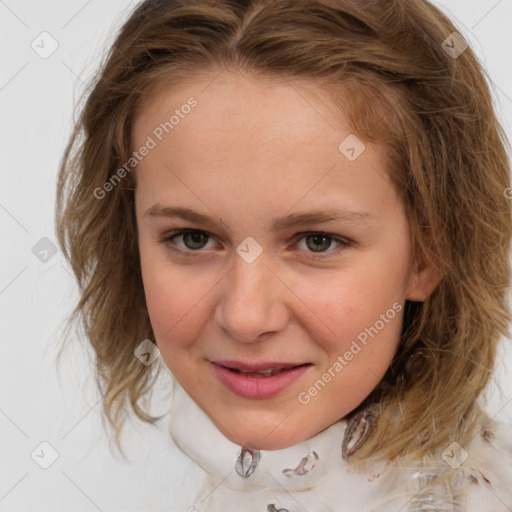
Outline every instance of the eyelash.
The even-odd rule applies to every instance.
[[[194,229],[181,229],[172,231],[163,235],[159,242],[165,245],[168,250],[181,256],[190,257],[195,257],[202,249],[194,250],[188,250],[178,249],[170,245],[172,239],[178,236],[188,233],[199,233],[205,235],[210,238],[215,238],[211,234],[205,231]],[[332,253],[337,254],[343,250],[346,247],[351,245],[349,241],[338,237],[331,234],[319,231],[310,231],[308,232],[298,233],[295,238],[297,242],[308,236],[315,235],[324,236],[340,243],[342,245],[334,250],[323,253],[318,253],[310,252],[310,254],[318,254],[314,256],[307,256],[308,259],[322,260],[332,257]],[[320,254],[327,254],[324,256],[317,256]]]

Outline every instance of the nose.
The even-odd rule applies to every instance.
[[[250,264],[237,256],[231,270],[221,282],[221,295],[217,304],[214,317],[217,325],[229,334],[232,339],[249,343],[266,339],[269,335],[277,333],[283,330],[289,321],[289,309],[287,301],[293,294],[282,281],[275,270],[270,268],[262,256]]]

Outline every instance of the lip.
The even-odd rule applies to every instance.
[[[210,361],[220,382],[230,391],[238,396],[249,398],[261,399],[273,397],[287,388],[303,375],[312,366],[311,363],[287,363],[265,362],[255,364],[232,361]],[[229,368],[239,369],[243,371],[252,372],[272,368],[279,369],[288,368],[276,375],[267,377],[261,377],[249,376],[237,373]]]

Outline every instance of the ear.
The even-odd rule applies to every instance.
[[[416,259],[413,263],[407,289],[406,299],[413,302],[423,302],[431,295],[443,277],[443,273],[440,269],[436,268],[432,262],[428,262],[424,257],[421,257]]]

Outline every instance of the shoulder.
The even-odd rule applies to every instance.
[[[374,499],[369,509],[373,512],[387,510],[384,505],[392,503],[395,509],[410,512],[417,512],[427,510],[448,510],[456,512],[512,512],[512,425],[490,419],[485,413],[481,413],[474,431],[469,440],[462,445],[455,441],[442,448],[427,454],[420,460],[413,460],[406,457],[398,458],[391,462],[372,466],[376,485]]]
[[[464,490],[467,497],[467,512],[484,512],[488,510],[494,512],[508,511],[512,510],[512,425],[487,418],[482,416],[479,423],[479,427],[461,454],[465,459],[460,463],[464,477]]]

